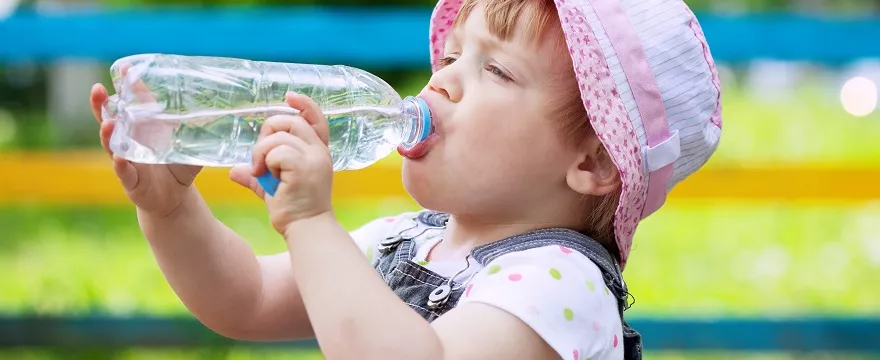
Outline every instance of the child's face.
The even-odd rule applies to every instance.
[[[570,58],[561,40],[561,30],[550,30],[538,41],[529,41],[519,23],[515,34],[506,42],[491,34],[486,25],[483,10],[478,6],[460,26],[453,30],[445,45],[446,66],[435,72],[421,95],[429,104],[435,120],[436,138],[429,141],[429,148],[423,157],[405,159],[403,169],[403,182],[408,191],[423,207],[460,215],[476,215],[515,220],[524,216],[524,211],[547,213],[549,206],[559,207],[575,195],[566,183],[566,173],[578,160],[577,150],[565,143],[563,135],[549,109],[551,104],[566,95],[573,77]]]

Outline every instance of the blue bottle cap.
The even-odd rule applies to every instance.
[[[432,126],[431,124],[432,122],[430,109],[427,104],[422,98],[416,97],[415,99],[420,109],[422,126],[422,132],[419,138],[419,142],[425,139],[430,135]]]

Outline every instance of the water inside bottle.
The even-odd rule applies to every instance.
[[[281,114],[295,114],[299,112],[286,105],[254,107],[243,109],[204,110],[185,114],[166,114],[138,106],[131,106],[123,110],[132,121],[118,121],[117,126],[128,127],[120,132],[129,136],[111,138],[111,150],[124,152],[129,160],[142,163],[165,164],[173,163],[206,166],[229,166],[252,163],[252,147],[256,142],[261,127],[266,118]],[[403,122],[399,121],[401,109],[389,106],[359,106],[323,110],[329,124],[330,138],[329,146],[335,170],[363,168],[390,154],[401,141],[405,130]]]

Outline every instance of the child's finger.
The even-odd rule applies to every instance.
[[[103,103],[109,98],[107,91],[103,85],[99,83],[97,83],[92,86],[90,93],[90,106],[94,117],[99,124],[103,122],[102,113],[101,115]]]
[[[140,103],[152,103],[156,102],[155,97],[147,86],[139,76],[136,81],[131,85],[130,89],[132,94],[133,93]],[[121,74],[124,79],[132,66],[131,64],[125,64],[121,66]]]
[[[123,188],[130,191],[136,188],[139,182],[139,175],[134,165],[129,161],[117,156],[112,156],[114,164],[114,170]]]
[[[291,107],[300,111],[301,115],[314,130],[318,136],[318,137],[325,145],[329,143],[329,124],[320,107],[313,99],[305,95],[293,93],[288,93],[286,97],[287,102]]]
[[[301,150],[309,147],[303,140],[288,132],[276,132],[258,141],[252,150],[253,162],[253,168],[251,172],[253,176],[260,176],[267,170],[266,159],[267,155],[275,148],[281,146],[287,146]],[[279,174],[272,173],[277,177]]]
[[[319,137],[314,129],[309,125],[305,119],[299,116],[283,115],[279,115],[268,118],[261,128],[259,138],[265,137],[277,132],[286,132],[292,134],[310,144],[321,144],[326,146]]]
[[[314,126],[309,124],[303,117],[295,117],[291,123],[289,132],[305,141],[307,143],[313,145],[318,145],[326,147],[328,143],[321,139]]]
[[[110,140],[113,130],[115,124],[113,120],[107,120],[109,121],[101,122],[99,130],[99,135],[102,147],[109,155],[113,155],[109,145]]]
[[[236,183],[250,189],[252,191],[263,200],[265,197],[265,192],[260,185],[257,179],[253,176],[251,167],[246,165],[239,165],[231,168],[229,175],[231,180]]]
[[[298,149],[286,144],[272,148],[271,150],[266,156],[265,161],[268,169],[275,177],[280,178],[282,170],[287,169],[291,169],[295,166],[295,162],[302,157],[302,152]]]
[[[290,115],[275,115],[267,118],[261,127],[260,132],[258,136],[258,140],[277,132],[291,132],[293,122],[298,121],[306,121],[301,119],[297,120],[298,116]]]

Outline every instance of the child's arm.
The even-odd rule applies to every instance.
[[[560,353],[575,354],[580,358],[580,353],[554,349],[536,332],[534,323],[528,325],[510,311],[492,305],[502,302],[474,302],[461,304],[430,325],[396,295],[368,262],[363,261],[364,255],[349,233],[336,221],[331,204],[332,162],[327,144],[329,132],[328,125],[317,104],[305,96],[292,94],[287,97],[288,105],[300,111],[301,116],[280,115],[268,118],[262,127],[259,139],[253,150],[253,176],[269,171],[282,180],[274,196],[265,199],[273,227],[284,236],[289,249],[292,276],[324,356],[329,359],[462,359],[557,358]],[[539,295],[554,298],[561,294],[557,291],[543,295],[541,288],[534,288],[525,294],[531,297]],[[503,287],[508,294],[517,287]],[[549,277],[545,268],[539,271]],[[575,318],[564,313],[560,317]]]
[[[257,257],[247,243],[231,230],[216,220],[195,187],[191,187],[178,209],[168,217],[157,219],[139,211],[138,215],[142,230],[150,245],[162,272],[173,289],[188,309],[205,325],[219,334],[236,339],[265,341],[312,337],[312,331],[291,270],[289,255],[285,253],[269,256]]]
[[[96,83],[90,92],[90,104],[94,117],[100,125],[99,137],[103,148],[112,159],[114,170],[129,199],[137,206],[141,227],[166,278],[187,307],[207,326],[226,336],[244,339],[265,340],[310,337],[312,333],[290,271],[289,258],[286,254],[257,258],[245,243],[229,229],[216,221],[192,183],[201,168],[196,166],[178,165],[154,165],[133,163],[113,155],[109,145],[115,124],[113,118],[106,121],[102,115],[102,105],[110,98],[104,86]],[[255,181],[239,170],[231,173],[233,180],[258,192]],[[154,101],[146,95],[141,101]]]
[[[329,212],[318,216],[293,222],[287,229],[285,236],[289,247],[294,278],[312,321],[312,325],[325,357],[329,359],[512,359],[551,359],[560,356],[535,331],[518,318],[499,308],[481,303],[465,303],[429,324],[393,293],[369,263],[363,261],[363,255],[347,233]]]

